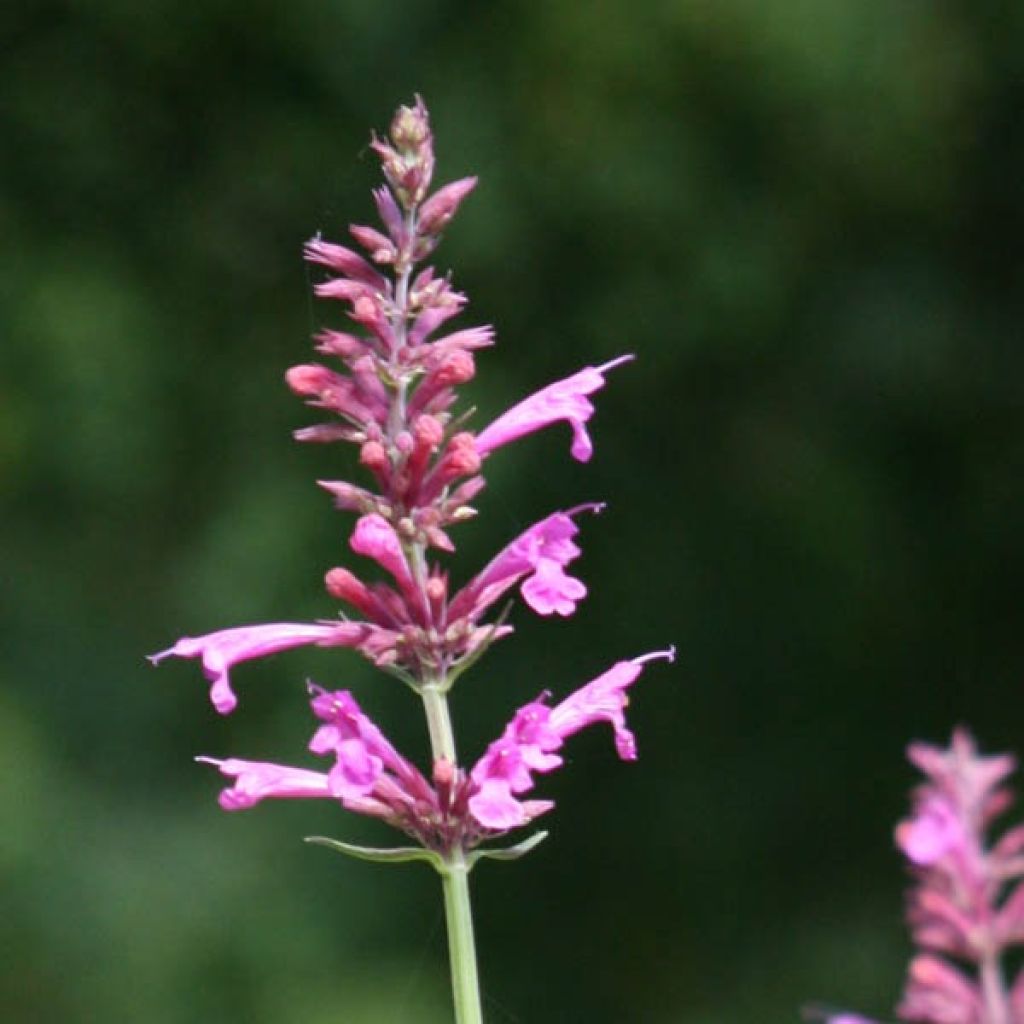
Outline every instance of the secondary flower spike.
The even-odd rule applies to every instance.
[[[1005,957],[1024,943],[1024,825],[1015,825],[994,839],[990,833],[995,819],[1009,806],[1012,796],[1003,784],[1016,766],[1011,756],[980,756],[970,734],[957,728],[947,749],[914,742],[907,756],[926,778],[915,792],[910,816],[895,828],[895,841],[909,862],[915,878],[909,894],[907,915],[913,940],[920,950],[909,965],[903,995],[895,1013],[900,1020],[917,1024],[1018,1024],[1024,1020],[1024,968],[1010,980]],[[865,1018],[837,1013],[822,1017],[830,1024],[873,1024]]]

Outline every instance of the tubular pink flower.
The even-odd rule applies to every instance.
[[[628,703],[625,691],[638,678],[647,662],[654,659],[662,659],[672,662],[675,657],[674,647],[663,651],[654,652],[632,659],[618,662],[600,676],[571,695],[552,709],[549,724],[552,731],[562,739],[598,721],[607,721],[613,728],[617,752],[622,760],[635,760],[637,756],[635,738],[625,725],[624,710]]]
[[[370,794],[378,780],[385,775],[393,777],[410,799],[431,799],[432,789],[412,763],[402,757],[381,731],[363,712],[350,691],[329,692],[311,684],[311,707],[323,724],[317,730],[309,744],[309,750],[318,755],[334,753],[338,761],[330,774],[331,793],[341,798],[349,799]]]
[[[525,602],[537,613],[543,615],[557,614],[567,616],[573,613],[576,605],[587,593],[585,584],[561,571],[582,552],[572,539],[579,531],[572,517],[584,511],[600,512],[604,506],[598,503],[579,506],[567,512],[554,513],[530,527],[507,546],[472,580],[452,599],[449,614],[450,621],[465,616],[475,617],[496,601],[523,577],[527,577],[521,589]]]
[[[500,447],[560,420],[568,422],[574,434],[570,450],[573,457],[580,462],[587,462],[593,454],[593,444],[584,426],[596,410],[587,397],[605,385],[604,374],[609,370],[634,358],[633,354],[626,354],[598,367],[587,367],[571,376],[547,386],[506,411],[476,436],[477,451],[483,458]]]
[[[201,657],[205,677],[211,682],[210,696],[215,709],[222,714],[229,714],[237,705],[237,698],[230,685],[229,672],[235,664],[305,645],[354,647],[364,638],[365,629],[360,623],[340,622],[335,624],[280,623],[235,627],[198,637],[183,637],[172,647],[147,657],[154,666],[169,656],[186,658]]]
[[[323,773],[265,762],[255,762],[237,759],[223,760],[202,756],[195,759],[200,762],[216,765],[222,774],[235,779],[234,784],[221,792],[219,799],[220,806],[227,811],[247,809],[267,798],[322,798],[331,796],[328,785],[328,776]]]
[[[657,659],[674,660],[674,648],[619,662],[551,709],[546,704],[547,694],[519,709],[498,740],[493,742],[471,771],[470,776],[478,788],[468,803],[470,813],[483,827],[496,829],[516,827],[528,820],[525,811],[514,795],[530,790],[534,785],[532,774],[549,772],[562,764],[562,758],[554,754],[567,737],[598,721],[608,721],[614,729],[617,752],[623,760],[636,759],[635,737],[625,726],[624,708],[628,702],[624,692],[639,676],[647,662]]]

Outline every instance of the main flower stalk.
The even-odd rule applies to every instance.
[[[350,225],[350,233],[366,255],[316,236],[305,245],[305,257],[329,272],[314,288],[319,297],[342,302],[352,330],[325,328],[315,336],[317,352],[336,363],[294,365],[285,376],[290,389],[329,418],[295,432],[297,441],[354,444],[370,481],[364,486],[341,480],[319,481],[338,507],[357,516],[348,544],[354,554],[376,565],[376,580],[338,564],[324,576],[326,592],[347,609],[336,618],[310,623],[288,622],[241,626],[183,639],[151,658],[156,663],[169,656],[200,659],[216,711],[230,714],[239,703],[229,678],[236,665],[303,645],[351,648],[408,686],[421,699],[431,746],[430,771],[423,771],[399,753],[348,690],[331,691],[309,684],[310,707],[318,723],[307,749],[329,763],[326,771],[262,761],[204,758],[232,781],[219,797],[225,810],[243,810],[269,798],[330,798],[349,810],[379,819],[414,840],[411,847],[369,850],[337,840],[315,840],[349,855],[379,861],[427,860],[443,878],[456,1024],[483,1024],[468,877],[480,857],[511,860],[535,846],[544,832],[510,846],[499,845],[509,833],[551,810],[552,801],[527,797],[539,776],[563,764],[559,751],[569,737],[597,722],[609,723],[620,759],[635,760],[637,744],[625,721],[627,691],[652,659],[673,659],[672,649],[620,661],[555,704],[547,689],[521,707],[473,765],[460,766],[447,700],[454,683],[496,642],[514,631],[507,620],[515,587],[530,610],[542,616],[570,616],[587,594],[587,585],[566,570],[581,554],[579,519],[604,507],[592,502],[550,514],[522,532],[456,590],[449,587],[449,571],[437,560],[455,551],[451,530],[477,513],[471,503],[485,486],[482,465],[504,446],[557,422],[570,426],[572,457],[585,462],[594,454],[587,425],[595,410],[589,397],[604,386],[606,373],[632,358],[629,354],[581,370],[538,390],[474,433],[466,427],[469,414],[455,414],[458,388],[474,378],[476,352],[493,344],[494,330],[484,325],[441,333],[467,302],[446,276],[422,265],[477,180],[461,178],[430,193],[434,166],[433,138],[426,109],[420,98],[398,110],[385,139],[372,139],[386,182],[372,193],[382,226]]]

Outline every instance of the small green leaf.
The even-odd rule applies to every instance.
[[[531,851],[549,836],[545,830],[536,833],[519,843],[509,847],[493,848],[484,848],[473,851],[467,856],[467,865],[471,868],[482,858],[503,861],[509,861],[518,859]]]
[[[321,836],[314,836],[305,838],[306,842],[329,848],[357,859],[381,863],[401,863],[419,860],[429,862],[439,873],[444,871],[443,859],[436,853],[423,847],[375,848],[365,847]]]

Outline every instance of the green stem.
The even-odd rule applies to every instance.
[[[442,877],[448,936],[454,1006],[456,1024],[482,1024],[483,1019],[480,998],[472,914],[468,880],[468,868],[461,850],[449,859]]]
[[[468,878],[469,868],[462,849],[458,848],[446,854],[442,878],[448,937],[453,997],[456,1024],[482,1024],[483,1020],[480,996],[473,924]],[[423,684],[420,690],[424,705],[434,761],[443,757],[453,766],[458,763],[446,695],[438,682]]]

